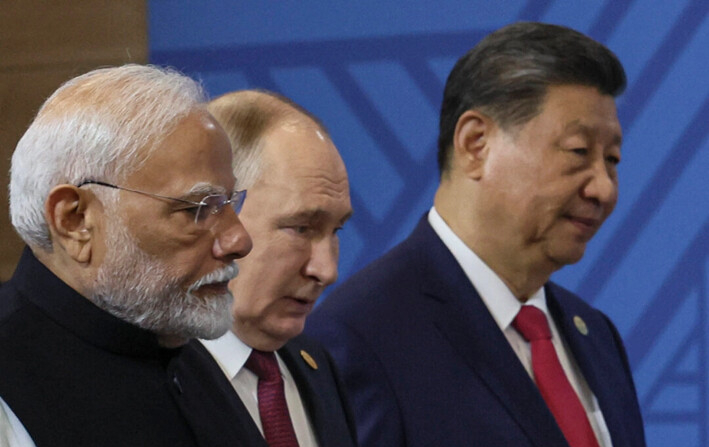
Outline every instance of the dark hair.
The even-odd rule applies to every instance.
[[[476,109],[488,115],[506,130],[527,122],[539,113],[549,86],[554,85],[584,85],[598,88],[601,93],[616,96],[622,93],[626,84],[625,72],[618,58],[606,47],[581,33],[563,26],[529,22],[520,22],[502,28],[490,34],[458,60],[447,79],[441,108],[438,147],[438,164],[441,175],[448,171],[450,162],[453,136],[459,118],[467,110]]]

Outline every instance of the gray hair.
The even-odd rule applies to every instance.
[[[232,161],[233,171],[238,183],[239,189],[249,188],[258,180],[262,170],[262,156],[263,136],[276,125],[287,120],[300,120],[304,117],[314,122],[319,129],[329,138],[329,134],[325,126],[317,117],[301,106],[286,97],[276,93],[264,90],[242,90],[225,94],[211,101],[208,106],[209,111],[224,129],[231,142],[233,156]]]
[[[206,96],[201,86],[191,79],[171,69],[131,64],[125,66],[98,69],[77,77],[65,83],[47,99],[17,146],[12,157],[10,187],[10,212],[12,223],[19,235],[28,245],[48,251],[52,251],[52,243],[44,213],[44,205],[51,188],[61,184],[77,184],[89,178],[117,184],[141,166],[153,151],[184,117],[204,107]]]

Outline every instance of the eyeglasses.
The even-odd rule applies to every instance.
[[[230,197],[224,194],[211,194],[206,196],[198,202],[155,194],[123,187],[104,182],[92,180],[86,180],[77,185],[78,188],[88,184],[93,184],[107,187],[136,193],[157,199],[170,200],[192,205],[181,210],[192,212],[196,215],[194,221],[197,224],[203,223],[211,216],[220,214],[226,205],[231,205],[237,215],[240,212],[246,197],[247,191],[245,190],[235,191]]]

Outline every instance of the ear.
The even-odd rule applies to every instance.
[[[56,186],[51,190],[45,203],[45,215],[55,248],[59,246],[73,259],[81,263],[86,263],[91,260],[92,238],[93,225],[87,215],[88,204],[95,199],[93,195],[72,185],[66,184]]]
[[[485,163],[489,149],[488,143],[494,127],[494,122],[486,115],[476,110],[468,110],[461,115],[457,122],[453,139],[453,151],[454,165],[466,176],[475,180],[479,180],[482,176],[484,163]]]

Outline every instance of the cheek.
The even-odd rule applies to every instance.
[[[246,299],[265,301],[272,300],[272,296],[283,292],[294,278],[299,275],[301,263],[300,258],[300,251],[291,249],[284,245],[277,245],[261,246],[258,250],[254,244],[254,249],[245,257],[237,261],[239,272],[238,277],[229,284],[236,299],[242,296]]]
[[[185,282],[190,284],[216,269],[218,266],[212,255],[213,239],[209,234],[193,235],[185,233],[170,233],[166,229],[163,233],[162,228],[156,228],[133,236],[139,249],[151,258],[167,266],[172,274],[177,278],[182,278]]]

